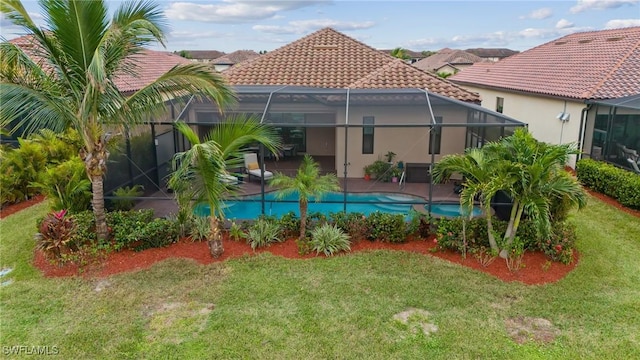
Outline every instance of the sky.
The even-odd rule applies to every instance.
[[[280,0],[167,1],[155,0],[168,20],[166,51],[191,50],[216,50],[228,53],[237,50],[271,51],[325,27],[330,27],[378,49],[391,49],[399,47],[415,51],[430,50],[435,51],[445,47],[459,49],[478,48],[506,48],[523,51],[574,32],[640,26],[640,0],[490,1],[400,1]],[[8,40],[23,34],[2,17],[0,21],[0,35]],[[36,21],[42,20],[37,1],[23,1],[25,7]],[[111,11],[120,5],[121,1],[107,1]]]

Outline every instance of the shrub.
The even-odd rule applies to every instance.
[[[46,170],[40,173],[37,182],[32,182],[31,186],[49,198],[53,200],[52,205],[53,210],[67,209],[70,213],[77,213],[90,209],[92,195],[91,188],[91,183],[87,177],[84,163],[77,156],[57,165],[52,165],[46,168]]]
[[[492,249],[483,246],[479,246],[481,247],[470,249],[470,251],[472,254],[478,261],[483,267],[486,267],[493,263],[498,256],[498,252]]]
[[[335,225],[323,224],[313,229],[311,236],[312,236],[310,243],[311,250],[316,251],[316,254],[323,253],[327,256],[331,256],[336,253],[342,251],[350,251],[350,243],[348,235]]]
[[[321,212],[309,212],[307,218],[306,235],[310,235],[310,233],[315,227],[328,223],[328,219],[326,215]]]
[[[577,178],[586,186],[597,192],[607,195],[614,198],[624,206],[635,209],[640,209],[640,175],[630,171],[619,168],[607,163],[596,161],[592,159],[581,159],[576,166]]]
[[[407,235],[416,236],[423,238],[427,238],[430,234],[431,216],[428,214],[421,213],[412,209],[409,212],[409,221],[407,225]]]
[[[142,235],[147,224],[153,221],[153,209],[143,209],[145,210],[133,211],[116,211],[107,213],[107,222],[112,229],[113,247],[116,251],[126,248],[130,248],[138,246],[134,243],[143,241]]]
[[[236,222],[232,222],[230,227],[229,230],[229,235],[232,240],[237,241],[241,241],[239,240],[244,239],[248,236],[242,226],[237,224]]]
[[[368,232],[365,214],[358,212],[351,212],[347,213],[341,210],[340,212],[330,213],[329,217],[331,223],[335,225],[344,232],[349,235],[350,238],[356,240],[366,238]]]
[[[280,229],[281,227],[281,233],[282,237],[286,238],[299,236],[300,230],[300,220],[298,216],[297,216],[295,212],[291,211],[284,215],[279,219]]]
[[[508,252],[508,256],[505,260],[508,268],[511,272],[515,272],[521,269],[524,265],[522,262],[525,252],[524,243],[517,235],[513,241],[511,245],[506,249]]]
[[[62,211],[47,214],[44,219],[40,222],[39,229],[39,238],[37,244],[37,248],[43,252],[48,259],[61,261],[63,255],[78,250],[73,241],[75,225],[71,217],[65,217],[67,210],[60,210]]]
[[[253,250],[254,249],[270,245],[272,243],[282,241],[279,235],[281,230],[277,221],[271,221],[261,218],[260,218],[250,226],[247,233],[247,240]]]
[[[575,231],[575,226],[567,222],[563,222],[555,224],[548,239],[544,240],[538,240],[537,244],[537,248],[543,252],[544,252],[547,257],[554,261],[559,261],[565,264],[570,264],[573,260],[573,252],[574,252],[576,236]]]
[[[376,211],[376,212],[370,214],[366,221],[369,231],[367,238],[372,241],[377,239],[383,242],[388,242],[395,243],[404,242],[406,239],[406,223],[402,214],[390,214]]]
[[[150,248],[165,247],[177,241],[179,236],[176,224],[172,220],[156,218],[143,226],[138,234],[138,238],[140,243],[133,247],[134,250],[138,251]]]
[[[210,222],[210,216],[196,216],[192,218],[192,226],[190,227],[189,236],[192,240],[197,241],[201,241],[206,239],[211,229]],[[179,234],[180,232],[180,223],[174,222]]]
[[[133,209],[135,205],[135,200],[131,198],[139,197],[144,194],[144,187],[141,185],[136,185],[132,187],[128,186],[119,188],[115,190],[113,194],[116,198],[112,199],[111,201],[114,210],[119,211],[127,211]]]

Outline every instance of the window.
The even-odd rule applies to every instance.
[[[364,116],[363,119],[363,131],[362,154],[373,154],[374,150],[374,128],[374,124],[375,120],[373,116]]]
[[[429,154],[440,154],[441,147],[442,127],[438,126],[432,128],[432,133],[430,137]],[[435,116],[435,120],[437,124],[443,124],[443,118],[439,116]]]
[[[496,100],[496,112],[501,113],[503,113],[504,102],[504,98],[500,97],[497,97]]]

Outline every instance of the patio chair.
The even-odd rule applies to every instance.
[[[250,182],[252,176],[258,179],[262,179],[264,173],[264,180],[267,180],[273,177],[273,173],[263,168],[261,172],[261,170],[258,162],[257,153],[248,153],[244,155],[244,162],[245,172],[248,174]]]

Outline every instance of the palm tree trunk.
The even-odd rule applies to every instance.
[[[299,238],[302,242],[306,236],[306,222],[307,214],[308,202],[305,200],[301,199],[299,203],[300,209],[300,238]]]
[[[508,258],[508,250],[513,242],[515,237],[518,225],[523,212],[524,208],[518,201],[514,201],[513,204],[511,213],[510,218],[507,229],[504,236],[504,248],[500,252],[500,257],[506,259]]]
[[[208,239],[208,244],[210,251],[210,253],[213,258],[217,258],[223,254],[224,250],[222,240],[222,235],[220,230],[218,218],[214,214],[213,207],[210,207],[211,211],[210,220],[210,231]]]
[[[103,176],[100,175],[98,176],[95,175],[90,178],[92,185],[92,205],[96,223],[96,233],[99,241],[107,240],[109,236],[108,231],[106,220],[105,208],[104,203],[104,183]]]
[[[501,249],[499,249],[496,241],[494,236],[493,229],[491,210],[490,204],[485,211],[486,212],[487,222],[488,237],[491,249],[497,253]]]

